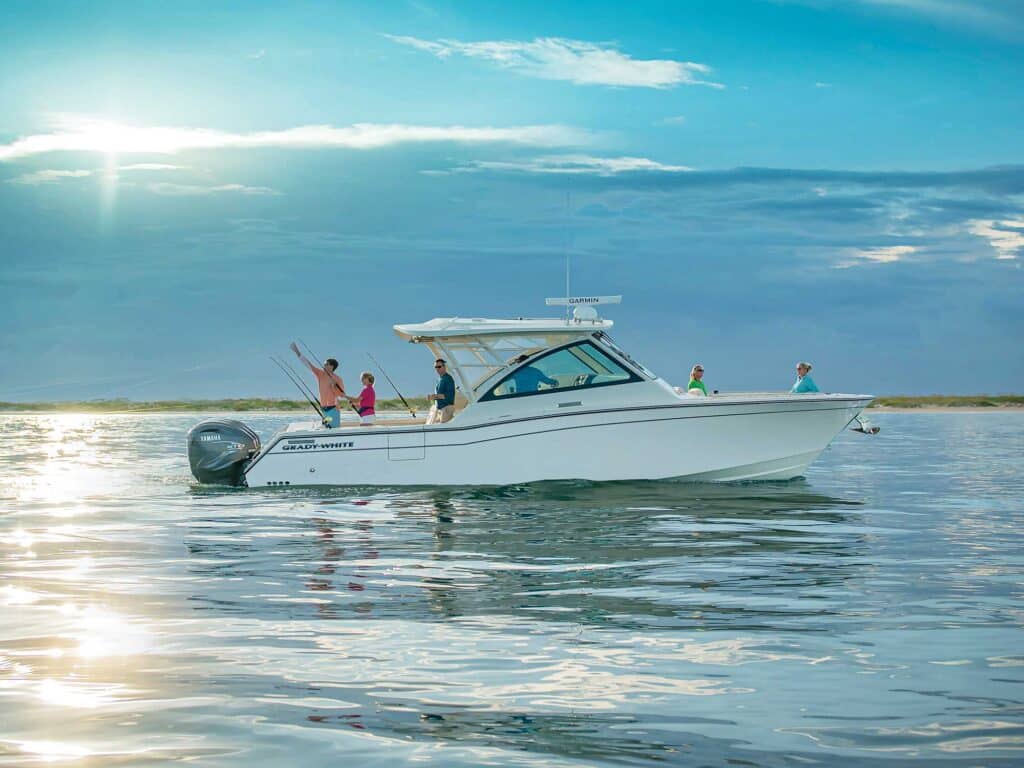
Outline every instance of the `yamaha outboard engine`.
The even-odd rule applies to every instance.
[[[187,450],[192,473],[199,482],[205,484],[244,485],[243,471],[253,457],[259,452],[261,445],[258,435],[242,422],[230,419],[212,419],[200,423],[189,430],[187,437]]]

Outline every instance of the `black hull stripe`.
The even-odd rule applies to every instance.
[[[788,410],[740,412],[669,417],[565,426],[454,443],[434,444],[424,444],[422,449],[433,448],[463,447],[497,441],[572,430],[695,419],[701,419],[740,416],[765,415],[795,412]],[[318,455],[331,452],[348,452],[417,450],[421,446],[400,446],[394,447],[383,446],[379,447],[323,449],[308,452],[296,451],[294,455]],[[288,439],[297,439],[281,436],[245,470],[246,474],[281,442]],[[798,413],[848,410],[848,407],[800,409]],[[459,428],[463,430],[501,426],[514,422],[499,422],[499,423]],[[576,416],[584,414],[574,413],[562,416]],[[417,432],[408,430],[401,433],[408,434]],[[613,412],[611,411],[592,411],[590,413]],[[532,417],[518,421],[527,421],[537,417]],[[273,455],[280,456],[284,452],[279,452]],[[643,410],[642,408],[620,410]],[[840,402],[858,402],[853,400]]]

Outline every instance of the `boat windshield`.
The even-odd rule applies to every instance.
[[[490,400],[541,394],[628,383],[642,380],[638,376],[621,365],[591,342],[585,341],[545,353],[535,358],[528,364],[517,369],[503,379],[486,393],[480,400]]]
[[[595,338],[615,352],[620,357],[628,362],[645,375],[652,379],[657,378],[655,374],[636,360],[612,340],[610,336],[603,330],[595,334]]]
[[[556,333],[485,335],[436,338],[425,342],[435,356],[447,359],[459,381],[463,392],[474,392],[499,371],[525,355],[531,355],[546,348],[562,344],[579,335],[574,333]]]

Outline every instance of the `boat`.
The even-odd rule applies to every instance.
[[[566,479],[597,481],[649,480],[730,481],[787,480],[800,477],[837,435],[858,418],[874,397],[865,394],[750,392],[695,395],[675,388],[628,354],[609,335],[614,321],[599,316],[597,306],[616,302],[622,297],[568,297],[547,302],[567,306],[566,317],[499,319],[450,317],[393,326],[397,336],[446,360],[458,387],[454,417],[446,423],[426,423],[426,418],[379,419],[373,427],[342,423],[341,428],[327,428],[316,420],[287,424],[262,445],[255,432],[236,420],[216,419],[198,424],[189,431],[188,450],[193,473],[199,481],[261,488],[328,485],[361,486],[427,486],[506,485]]]

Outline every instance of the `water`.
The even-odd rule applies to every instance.
[[[183,452],[184,433],[195,416],[6,416],[0,425],[0,765],[128,766],[187,761],[203,766],[394,765],[414,761],[446,766],[687,765],[1020,765],[1024,758],[1024,646],[1021,634],[1024,414],[880,414],[880,436],[842,435],[802,482],[727,486],[670,483],[548,484],[500,489],[215,491],[192,486]],[[283,417],[249,418],[264,435]]]

